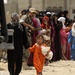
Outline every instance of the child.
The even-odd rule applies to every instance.
[[[42,72],[45,60],[45,57],[48,56],[48,55],[50,51],[51,50],[47,50],[46,55],[43,55],[41,47],[43,46],[47,47],[46,46],[44,43],[44,39],[42,35],[38,35],[36,39],[36,43],[31,47],[30,46],[29,51],[34,53],[33,60],[33,64],[36,70],[37,75],[42,75]]]

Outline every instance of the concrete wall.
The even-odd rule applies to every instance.
[[[18,0],[18,2],[19,14],[23,9],[27,9],[29,4],[29,1],[27,0]]]
[[[44,8],[44,11],[47,7],[51,7],[51,9],[54,9],[56,7],[57,8],[61,8],[61,6],[63,10],[64,8],[64,0],[56,0],[58,1],[54,0],[31,0],[32,2],[31,3],[32,7],[34,7],[39,10],[43,10]],[[23,9],[25,9],[29,7],[29,0],[18,0],[19,12]]]
[[[60,8],[61,10],[64,10],[67,9],[69,11],[69,14],[70,14],[70,18],[73,18],[74,15],[75,15],[75,13],[72,13],[73,9],[75,9],[75,0],[32,0],[32,7],[35,7],[36,9],[38,9],[38,10],[43,10],[43,9],[46,9],[47,7],[50,7],[51,9],[54,9],[55,8],[55,9],[59,9]],[[18,0],[18,5],[19,5],[19,7],[20,8],[19,11],[21,11],[22,8],[24,8],[24,7],[27,8],[29,6],[29,3],[28,2],[29,2],[29,0]],[[43,1],[45,1],[43,5]],[[24,5],[24,3],[26,4]],[[25,2],[26,2],[26,3]]]
[[[42,10],[42,0],[32,0],[32,7],[33,7],[39,10]]]
[[[10,4],[5,4],[5,8],[6,16],[6,21],[7,23],[10,22],[12,12],[13,13],[14,12],[18,12],[16,3],[12,4],[14,3],[8,3]]]
[[[45,0],[45,8],[50,7],[48,6],[52,7],[56,7],[63,6],[63,0]]]
[[[70,18],[74,18],[73,17],[75,14],[74,12],[73,14],[73,9],[75,9],[75,0],[31,0],[31,4],[30,3],[29,5],[29,0],[8,0],[8,4],[5,5],[6,10],[6,14],[7,18],[9,13],[10,15],[12,12],[16,12],[20,13],[23,9],[26,9],[31,5],[33,5],[31,6],[39,10],[47,9],[49,6],[49,10],[50,9],[56,10],[60,8],[62,10],[68,9],[67,10],[69,11],[70,17]],[[8,19],[7,23],[9,21]],[[10,16],[9,15],[9,17],[10,17]]]

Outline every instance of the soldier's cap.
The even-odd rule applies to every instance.
[[[28,10],[32,13],[36,13],[36,9],[35,8],[31,8]]]

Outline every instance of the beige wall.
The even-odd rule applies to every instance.
[[[46,7],[51,7],[53,9],[55,7],[60,8],[58,7],[62,7],[62,9],[65,9],[64,4],[64,0],[38,0],[32,0],[32,7],[34,7],[39,10],[43,10],[43,6],[44,5],[44,9],[48,8]],[[29,0],[18,0],[19,12],[23,9],[26,8],[24,9],[28,8],[29,4]],[[43,4],[43,2],[44,1],[46,2]]]
[[[28,2],[30,1],[27,0],[18,0],[18,2],[19,14],[23,9],[27,9],[29,4]]]
[[[6,21],[7,23],[10,22],[11,18],[11,15],[13,12],[17,12],[18,10],[17,11],[17,7],[16,3],[12,4],[14,3],[8,3],[10,4],[6,4],[5,7],[6,17]]]
[[[62,11],[63,10],[67,9],[70,13],[68,14],[70,14],[70,18],[74,18],[73,17],[75,14],[75,13],[72,13],[72,10],[75,9],[75,0],[45,0],[45,6],[44,6],[46,10],[47,7],[51,7],[53,9],[55,7],[60,8],[58,7],[62,7]],[[32,0],[32,7],[34,7],[39,10],[42,10],[43,9],[43,5],[42,2],[43,0]],[[19,11],[21,11],[21,9],[25,7],[26,9],[29,5],[29,3],[26,3],[30,1],[28,0],[18,0],[20,10]],[[24,3],[24,2],[26,2],[25,6]],[[21,5],[20,6],[20,4],[21,4]]]
[[[62,7],[62,9],[61,10],[68,9],[68,11],[70,12],[70,18],[73,18],[73,17],[75,14],[74,13],[72,13],[72,10],[75,9],[75,0],[45,0],[45,3],[43,4],[43,2],[44,0],[32,0],[32,7],[33,7],[39,10],[43,10],[43,5],[44,5],[44,9],[46,9],[47,7],[51,7],[51,9],[54,9],[54,8],[56,9],[56,8]],[[10,1],[9,4],[5,5],[6,8],[6,15],[8,19],[8,17],[11,17],[9,16],[12,12],[17,12],[20,13],[23,9],[27,9],[29,7],[29,0],[9,0]],[[9,22],[9,19],[6,21]],[[66,1],[64,2],[64,1]],[[57,7],[55,8],[55,7]],[[67,2],[67,3],[66,3]]]
[[[45,5],[46,9],[48,6],[52,7],[56,7],[63,6],[63,0],[45,0]]]
[[[39,10],[42,10],[42,0],[32,0],[32,7],[33,7]]]

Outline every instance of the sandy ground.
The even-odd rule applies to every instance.
[[[43,75],[75,75],[75,61],[61,61],[63,60],[55,62],[49,64],[49,66],[44,66],[43,73]],[[7,68],[7,63],[2,63],[1,61],[0,66],[0,75],[9,75]],[[24,70],[23,68],[20,74],[21,75],[36,75],[36,72],[33,66],[32,68],[31,66],[32,70]],[[24,65],[23,66],[24,68]]]

